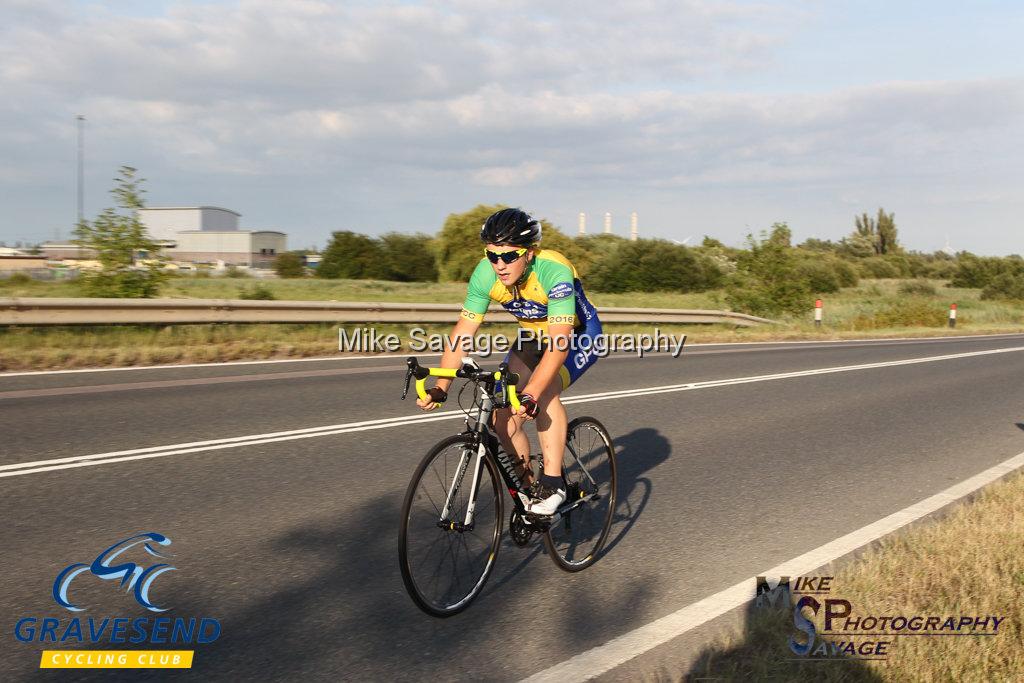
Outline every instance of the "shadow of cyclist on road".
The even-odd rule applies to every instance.
[[[667,459],[672,451],[667,439],[654,428],[640,428],[620,437],[613,436],[617,467],[617,500],[610,531],[599,559],[611,551],[633,527],[648,503],[653,489],[650,479],[641,476]],[[518,575],[520,571],[545,551],[540,539],[534,537],[525,555],[508,572],[502,572],[497,581],[492,580],[485,593],[498,590]],[[525,551],[514,546],[506,534],[501,552],[505,558]],[[600,468],[592,473],[598,481],[606,480],[608,474],[605,468]],[[504,523],[507,530],[508,519]]]

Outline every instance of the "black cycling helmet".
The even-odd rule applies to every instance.
[[[491,215],[482,226],[480,237],[484,243],[525,247],[530,247],[539,243],[542,235],[541,223],[519,208],[505,208]]]

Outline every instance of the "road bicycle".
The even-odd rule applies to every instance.
[[[407,489],[402,508],[399,547],[400,566],[404,584],[416,605],[432,616],[447,617],[461,612],[480,594],[494,566],[501,542],[504,513],[502,486],[507,490],[513,504],[508,524],[512,542],[524,548],[535,534],[542,534],[547,552],[558,567],[569,572],[583,571],[597,560],[610,531],[616,500],[616,461],[612,441],[606,429],[593,417],[577,417],[568,424],[562,474],[567,499],[552,516],[538,516],[527,512],[525,504],[529,499],[523,477],[516,468],[517,457],[506,453],[490,427],[495,409],[520,407],[515,387],[521,378],[502,363],[496,371],[482,370],[472,358],[464,358],[459,369],[421,367],[415,357],[409,357],[403,400],[414,377],[416,393],[426,400],[425,380],[428,376],[468,379],[459,394],[460,409],[463,390],[473,387],[473,404],[466,412],[465,430],[437,443],[420,462]]]

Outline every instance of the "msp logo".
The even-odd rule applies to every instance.
[[[783,609],[792,614],[793,626],[796,632],[787,639],[789,649],[794,655],[810,659],[839,661],[852,659],[869,660],[884,660],[890,656],[900,636],[918,636],[929,637],[954,636],[993,637],[999,635],[999,627],[1007,617],[988,614],[860,614],[852,601],[833,596],[833,576],[799,576],[791,587],[789,576],[782,576],[773,588],[765,576],[757,576],[754,607]]]
[[[153,612],[164,612],[167,608],[160,608],[150,602],[149,595],[150,587],[157,577],[165,572],[176,570],[169,563],[157,563],[144,567],[132,562],[124,562],[111,566],[122,554],[132,548],[141,544],[147,553],[157,558],[164,559],[168,558],[153,546],[168,546],[172,543],[168,537],[154,532],[149,532],[130,537],[112,545],[97,556],[91,564],[79,563],[71,564],[59,573],[53,585],[53,598],[59,605],[71,611],[78,612],[86,609],[72,604],[68,597],[68,590],[73,580],[82,573],[87,571],[102,580],[120,580],[119,586],[127,591],[134,590],[134,595],[139,604]]]

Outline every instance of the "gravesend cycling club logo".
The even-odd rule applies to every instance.
[[[158,577],[178,569],[169,562],[171,539],[159,532],[144,532],[123,539],[107,547],[90,562],[71,562],[58,572],[51,587],[52,599],[71,614],[83,612],[90,608],[73,599],[72,594],[87,581],[108,582],[113,587],[133,596],[135,602],[127,602],[124,608],[129,609],[136,603],[150,613],[168,612],[171,608],[151,595]],[[15,638],[22,643],[62,644],[87,643],[97,646],[131,644],[166,645],[210,644],[220,636],[221,626],[217,619],[205,616],[149,617],[76,616],[66,620],[50,617],[25,616],[18,620],[14,629]],[[78,650],[43,650],[40,662],[40,668],[191,668],[194,650],[118,650],[112,649]]]
[[[150,602],[148,594],[152,584],[159,575],[176,568],[167,563],[157,563],[144,567],[132,562],[122,562],[113,566],[110,564],[126,551],[141,544],[145,551],[156,558],[164,559],[168,556],[158,551],[154,546],[170,546],[171,540],[164,535],[150,532],[131,537],[114,544],[99,554],[91,564],[73,563],[58,574],[53,586],[53,597],[59,605],[71,611],[83,611],[83,609],[71,603],[68,598],[68,589],[75,578],[86,571],[103,580],[120,580],[119,587],[134,591],[135,598],[141,605],[154,612],[162,612],[167,610],[156,606]]]

